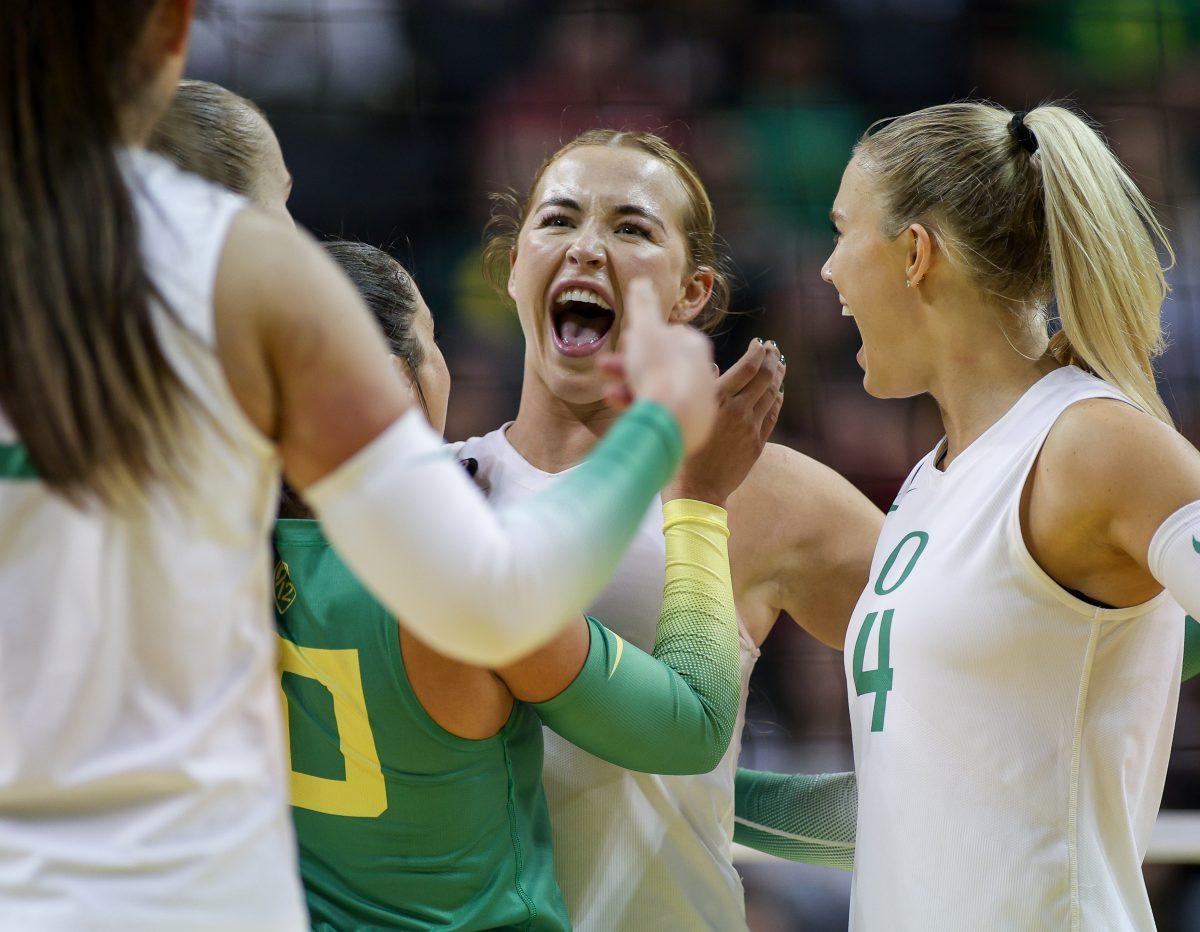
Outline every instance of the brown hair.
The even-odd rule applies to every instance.
[[[423,408],[428,409],[417,375],[424,361],[424,350],[413,328],[413,323],[417,308],[417,286],[410,273],[395,259],[383,250],[364,243],[345,240],[332,240],[322,244],[325,249],[344,271],[360,293],[383,333],[392,354],[405,362],[413,382],[413,387]]]
[[[391,353],[404,362],[409,371],[413,390],[427,415],[428,406],[417,374],[424,361],[424,350],[413,328],[413,322],[417,309],[417,286],[411,275],[401,264],[385,251],[365,243],[334,239],[321,244],[348,276],[364,300],[382,331]],[[280,518],[312,518],[312,513],[299,495],[284,481],[279,509]]]
[[[195,173],[236,193],[253,198],[261,161],[262,127],[265,117],[255,104],[219,85],[203,81],[186,79],[180,81],[177,93],[169,109],[158,122],[147,145],[149,149],[171,160],[185,170]]]
[[[1062,329],[1051,338],[1050,350],[1060,362],[1080,365],[1119,388],[1146,411],[1170,423],[1170,417],[1156,390],[1152,361],[1162,350],[1161,305],[1168,291],[1156,244],[1173,260],[1170,243],[1149,204],[1104,141],[1080,116],[1063,106],[1041,105],[1017,121],[1010,112],[992,103],[955,103],[921,110],[871,127],[855,147],[855,158],[874,179],[884,201],[885,235],[897,236],[912,222],[922,222],[949,257],[972,275],[981,288],[1017,313],[1043,313],[1053,299]]]
[[[109,503],[135,495],[143,480],[182,475],[183,459],[177,448],[182,404],[189,396],[158,344],[152,310],[157,295],[143,268],[133,204],[118,163],[117,147],[123,144],[120,122],[144,91],[154,65],[140,57],[138,46],[160,2],[155,0],[5,0],[0,5],[0,35],[5,36],[5,52],[0,58],[0,403],[46,484],[73,500],[90,491]]]
[[[504,294],[509,270],[509,258],[516,249],[518,236],[532,206],[532,199],[547,168],[568,152],[587,146],[632,148],[651,155],[669,167],[685,189],[688,202],[682,225],[686,236],[689,260],[692,270],[704,268],[712,272],[714,279],[712,294],[704,307],[693,322],[700,330],[713,331],[727,314],[731,289],[726,260],[718,252],[715,228],[715,212],[707,192],[695,169],[679,151],[656,134],[608,129],[593,129],[580,134],[546,159],[538,169],[523,200],[512,192],[492,193],[492,213],[485,230],[484,260],[485,278]]]

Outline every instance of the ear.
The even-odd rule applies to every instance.
[[[506,285],[507,294],[516,302],[516,298],[514,281],[512,272],[514,267],[517,256],[517,250],[515,245],[510,249],[509,256],[510,273]]]
[[[680,296],[672,308],[668,319],[669,323],[690,323],[704,308],[712,294],[715,280],[715,276],[712,270],[702,266],[690,274],[683,284]]]
[[[911,287],[916,287],[924,280],[932,265],[935,242],[929,231],[923,224],[915,223],[910,225],[907,231],[908,239],[908,251],[905,272],[906,281],[911,283]]]
[[[164,52],[170,55],[177,56],[185,54],[187,48],[190,25],[194,10],[194,0],[166,0],[159,5],[157,30]]]

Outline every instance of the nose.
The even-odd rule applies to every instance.
[[[605,254],[602,242],[595,232],[584,228],[578,234],[568,249],[566,255],[568,262],[581,267],[593,270],[601,268],[605,263]]]
[[[823,266],[820,273],[822,280],[831,285],[833,284],[831,264],[832,254],[826,261]]]

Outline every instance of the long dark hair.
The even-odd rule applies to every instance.
[[[418,307],[416,285],[410,274],[401,264],[385,251],[365,243],[343,240],[331,240],[322,244],[357,288],[381,329],[388,344],[390,352],[405,363],[416,395],[423,409],[428,413],[428,407],[417,375],[424,361],[424,350],[415,333],[413,323]],[[310,518],[311,513],[293,490],[285,482],[280,503],[280,518]]]
[[[4,0],[0,5],[0,31],[6,48],[0,58],[0,404],[26,448],[42,480],[73,500],[92,492],[110,504],[150,480],[181,475],[177,428],[187,392],[159,346],[153,320],[154,290],[142,266],[133,204],[118,163],[117,149],[122,143],[120,119],[147,83],[153,63],[142,60],[138,46],[160,0]]]

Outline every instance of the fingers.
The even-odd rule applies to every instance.
[[[657,328],[666,328],[660,307],[661,303],[650,279],[643,276],[634,279],[630,282],[624,293],[623,319],[622,326],[625,332],[637,335],[652,332]]]
[[[604,393],[604,400],[609,406],[618,411],[623,411],[631,405],[635,399],[627,385],[620,383],[607,386]]]
[[[765,444],[776,426],[782,407],[784,396],[782,391],[775,391],[772,405],[761,422],[759,438],[761,442]]]
[[[764,398],[769,397],[773,388],[777,383],[777,378],[781,372],[778,349],[774,344],[768,344],[761,364],[748,383],[736,396],[737,400],[748,408],[757,409],[760,403]]]
[[[616,380],[624,380],[627,374],[624,356],[614,353],[606,353],[598,357],[597,363],[598,369],[605,378]]]
[[[754,417],[760,420],[765,417],[775,400],[776,396],[782,394],[781,388],[785,372],[785,364],[781,355],[778,362],[771,370],[769,386],[761,389],[759,394],[754,395],[753,391],[756,387],[754,382],[742,395],[752,404]],[[765,372],[767,367],[763,366]]]
[[[759,370],[764,359],[768,355],[766,345],[761,339],[755,338],[750,341],[749,346],[743,356],[718,379],[718,390],[721,397],[731,397],[743,390]]]

